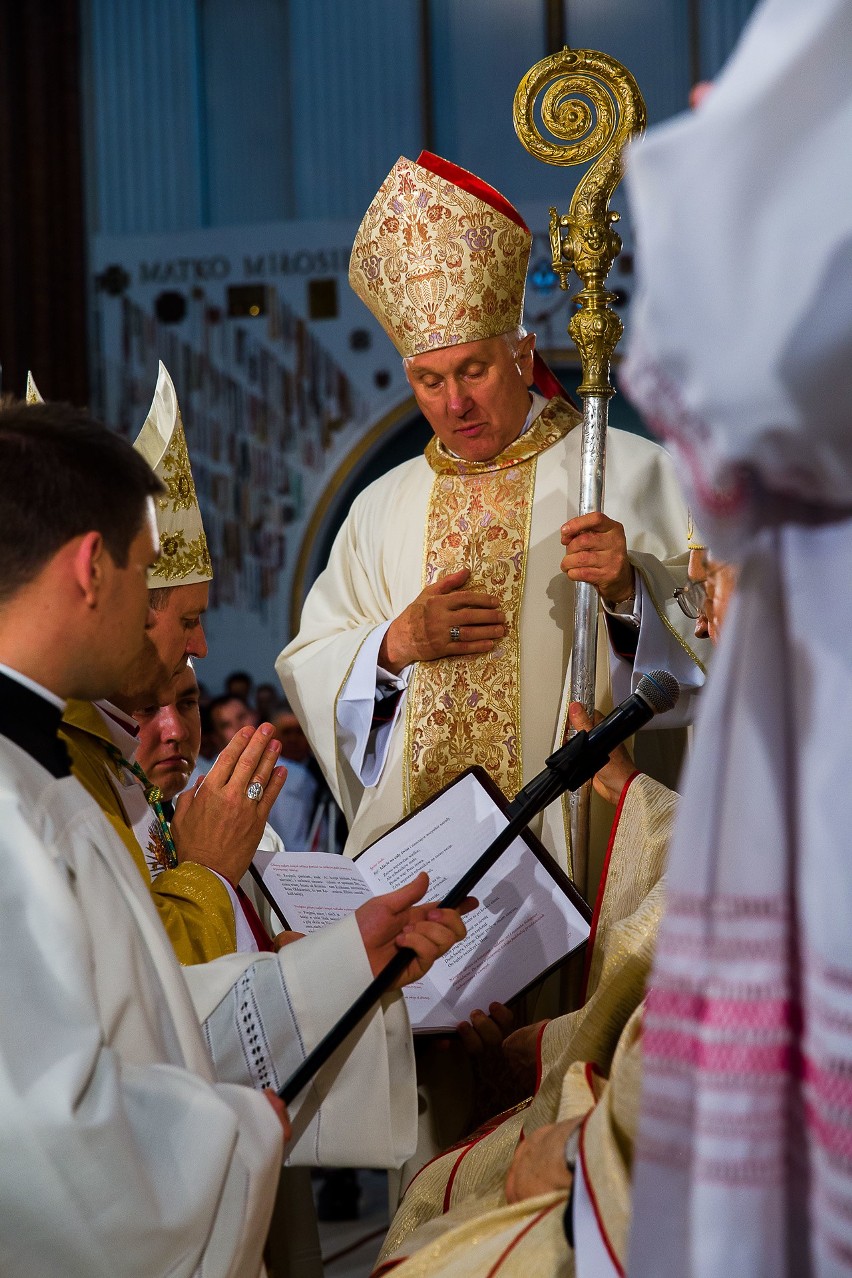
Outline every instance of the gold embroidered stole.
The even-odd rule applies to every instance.
[[[526,432],[497,457],[484,463],[466,462],[451,455],[435,437],[424,453],[435,474],[426,521],[423,586],[465,566],[471,573],[464,588],[498,596],[505,614],[507,634],[491,653],[417,663],[408,688],[405,737],[404,804],[408,814],[474,763],[483,766],[508,797],[513,797],[522,785],[522,754],[520,730],[520,660],[519,629],[538,454],[557,442],[575,425],[577,417],[562,400],[552,400]]]

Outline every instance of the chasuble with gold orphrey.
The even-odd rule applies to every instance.
[[[529,430],[490,462],[467,462],[451,454],[435,436],[424,453],[435,475],[426,520],[423,587],[465,567],[471,572],[464,588],[499,597],[506,619],[506,635],[494,651],[462,660],[418,662],[408,688],[405,727],[405,811],[413,810],[474,763],[481,765],[510,798],[521,788],[523,771],[520,715],[521,665],[519,622],[523,597],[538,455],[575,427],[574,416],[548,408],[534,421]]]
[[[574,586],[562,573],[561,525],[577,514],[581,437],[577,412],[562,399],[551,399],[520,438],[489,463],[464,464],[433,439],[425,454],[389,471],[357,496],[332,549],[327,568],[315,582],[304,605],[299,632],[282,653],[275,668],[351,827],[346,853],[353,856],[473,762],[481,763],[510,798],[542,768],[566,728],[563,696],[572,650]],[[368,655],[374,681],[380,629],[400,614],[430,581],[461,565],[471,569],[470,587],[498,596],[509,620],[507,636],[495,652],[474,658],[448,658],[415,665],[376,768],[357,743],[344,712],[350,677]],[[668,455],[657,444],[613,428],[608,433],[605,511],[625,527],[628,547],[643,564],[656,565],[663,629],[680,653],[689,650],[690,621],[664,606],[676,583],[663,564],[682,555],[687,513]],[[566,813],[555,803],[541,832],[545,845],[563,867],[570,869]],[[607,627],[600,625],[596,703],[604,712],[612,705]],[[600,870],[612,813],[593,804],[593,866]],[[641,734],[681,739],[678,731]],[[373,690],[365,707],[368,724],[373,704]]]

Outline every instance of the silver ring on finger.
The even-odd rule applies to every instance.
[[[456,626],[450,627],[450,638],[451,642],[460,642],[460,628]]]
[[[263,797],[264,791],[264,786],[258,780],[253,780],[248,786],[246,790],[246,796],[249,800],[258,801]]]

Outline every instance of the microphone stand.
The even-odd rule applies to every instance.
[[[563,793],[577,789],[604,765],[609,755],[602,750],[588,752],[589,733],[580,730],[564,745],[547,759],[545,769],[521,790],[509,806],[510,819],[507,825],[439,903],[439,908],[455,908],[465,900],[471,890],[537,814]],[[308,1055],[279,1091],[279,1095],[288,1105],[299,1094],[363,1018],[402,974],[415,955],[411,949],[401,948]]]

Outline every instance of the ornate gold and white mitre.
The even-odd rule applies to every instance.
[[[134,445],[164,485],[167,492],[155,499],[157,525],[160,541],[160,558],[147,575],[150,589],[209,582],[214,575],[191,469],[183,425],[174,385],[164,365],[160,361],[157,385],[151,408]]]
[[[25,396],[25,402],[28,404],[41,404],[45,402],[38,389],[35,383],[32,372],[28,369]]]
[[[490,338],[514,329],[522,322],[526,275],[532,240],[531,232],[518,212],[498,191],[460,167],[424,150],[416,163],[400,156],[368,208],[355,237],[349,268],[350,285],[378,320],[402,356],[407,357],[442,347]]]

